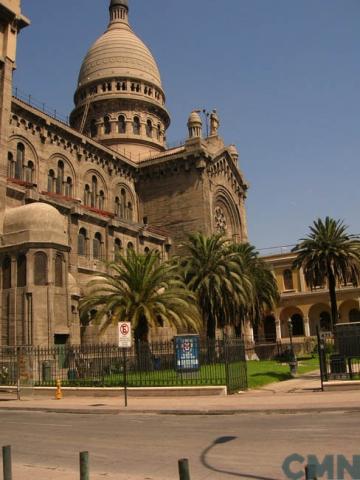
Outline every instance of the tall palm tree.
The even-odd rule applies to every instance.
[[[350,282],[355,286],[358,284],[360,276],[360,240],[358,236],[352,235],[347,233],[348,228],[342,221],[326,217],[324,221],[321,219],[315,220],[310,228],[310,234],[299,242],[292,251],[297,252],[297,257],[293,263],[293,268],[303,268],[306,283],[312,289],[317,286],[323,285],[327,279],[331,306],[332,329],[336,323],[338,318],[338,313],[336,295],[336,287],[337,283],[345,283]]]
[[[220,234],[207,237],[200,233],[189,235],[189,239],[185,246],[185,257],[181,260],[185,282],[190,290],[196,293],[207,337],[211,339],[215,339],[217,325],[222,327],[226,324],[233,322],[239,305],[247,301],[248,297],[247,279],[242,275],[242,270],[235,253],[231,252],[229,248],[230,243]]]
[[[254,246],[248,243],[241,244],[232,244],[230,248],[232,252],[236,253],[239,262],[242,267],[243,273],[247,278],[250,285],[248,292],[249,300],[247,303],[240,306],[241,310],[240,318],[244,319],[248,318],[252,325],[258,324],[264,316],[266,310],[272,310],[279,301],[280,297],[276,280],[273,274],[264,261],[260,257]]]
[[[201,319],[196,303],[196,296],[187,289],[176,269],[176,266],[166,262],[160,263],[157,252],[150,252],[146,254],[137,254],[134,250],[129,250],[126,256],[118,256],[116,260],[108,265],[111,273],[104,273],[98,274],[96,279],[90,282],[90,293],[80,301],[80,313],[85,315],[93,310],[97,311],[95,321],[102,322],[101,333],[112,323],[117,323],[121,321],[130,321],[135,332],[135,341],[148,341],[149,328],[159,326],[159,320],[165,322],[179,330],[187,330],[198,331],[201,325]]]

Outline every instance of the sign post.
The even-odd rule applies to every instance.
[[[131,326],[131,322],[119,322],[119,346],[123,352],[123,370],[124,392],[124,397],[125,407],[129,406],[128,405],[128,401],[127,380],[127,366],[126,349],[131,348],[132,344]]]

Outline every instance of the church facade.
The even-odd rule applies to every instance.
[[[12,77],[15,66],[17,37],[21,29],[27,27],[30,22],[21,12],[20,0],[1,0],[0,7],[0,267],[0,345],[33,345],[76,344],[98,341],[97,328],[91,321],[81,323],[78,310],[79,299],[86,294],[88,281],[106,268],[104,261],[114,260],[116,253],[132,248],[140,252],[156,249],[163,260],[176,252],[189,233],[199,231],[208,234],[221,231],[237,242],[247,241],[245,202],[247,185],[238,165],[237,147],[225,145],[219,134],[219,118],[214,110],[210,117],[210,135],[204,139],[201,116],[198,111],[192,111],[188,121],[188,138],[181,147],[167,149],[166,133],[171,121],[158,67],[152,53],[132,30],[129,23],[129,6],[127,0],[111,0],[109,9],[110,19],[106,32],[93,44],[82,63],[69,124],[57,120],[13,95]],[[100,341],[114,341],[116,334],[115,326]],[[160,328],[156,335],[166,335],[166,329]]]

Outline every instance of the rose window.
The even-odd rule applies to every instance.
[[[215,224],[216,230],[220,233],[225,233],[227,229],[227,223],[226,216],[223,209],[219,206],[215,208],[215,216],[214,214]]]

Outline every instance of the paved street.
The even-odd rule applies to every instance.
[[[78,451],[87,450],[91,453],[91,479],[144,480],[168,480],[177,479],[177,458],[188,457],[191,463],[192,480],[237,478],[270,479],[285,478],[281,471],[281,464],[286,456],[295,452],[302,454],[316,453],[321,456],[328,453],[355,455],[359,437],[358,429],[360,413],[294,414],[259,414],[198,416],[166,415],[91,415],[8,411],[0,413],[0,445],[11,444],[13,448],[13,458],[16,465],[14,480],[63,480],[78,479]],[[229,437],[226,443],[213,444],[220,437]]]

